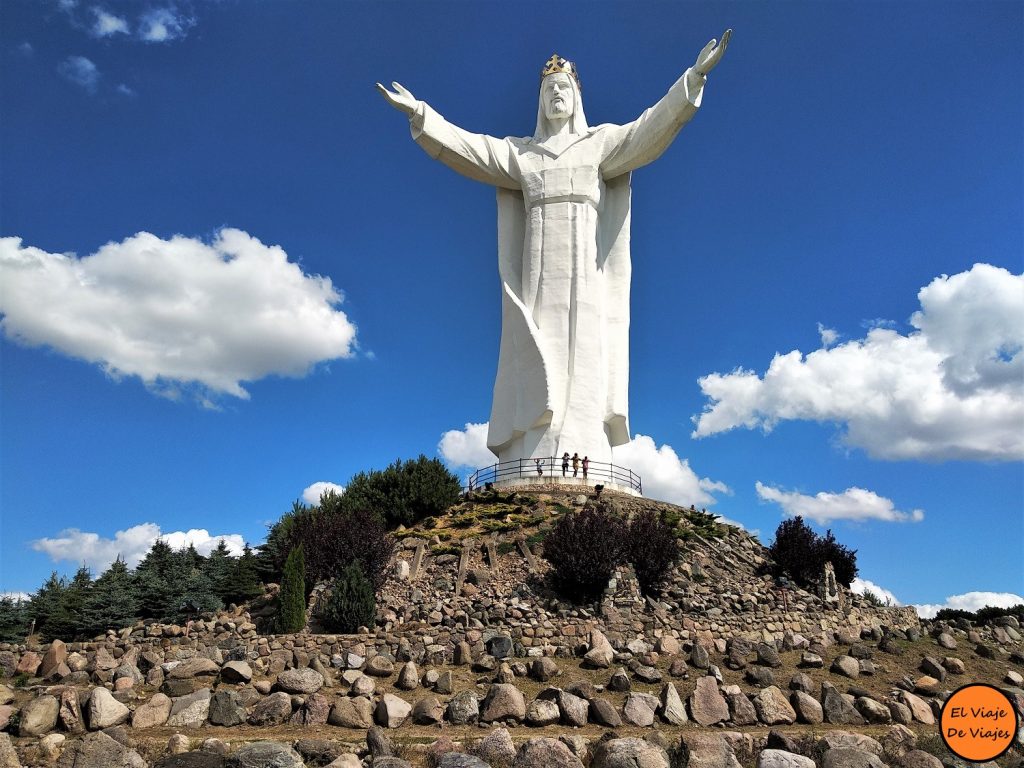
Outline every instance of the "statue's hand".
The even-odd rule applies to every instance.
[[[416,109],[417,101],[411,92],[403,86],[396,82],[392,82],[392,86],[395,90],[394,92],[390,91],[385,87],[379,83],[375,84],[377,88],[384,97],[392,106],[410,116]]]
[[[693,68],[701,75],[707,75],[719,62],[724,54],[732,34],[732,29],[727,29],[724,33],[720,42],[713,39],[704,47],[698,56]]]

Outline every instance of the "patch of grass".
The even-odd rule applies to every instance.
[[[507,541],[497,544],[497,555],[507,555],[515,552],[517,548],[515,543],[510,541]]]
[[[15,675],[12,679],[12,686],[15,688],[25,688],[30,680],[30,675],[24,671]]]
[[[431,554],[434,556],[449,555],[447,554],[457,555],[461,554],[463,548],[453,545],[438,545],[431,548]]]
[[[547,537],[549,531],[545,530],[546,531],[538,531],[526,538],[526,543],[532,547],[537,544],[541,544]]]

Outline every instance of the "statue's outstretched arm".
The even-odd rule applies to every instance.
[[[410,91],[397,82],[392,82],[393,92],[377,82],[377,88],[390,104],[408,116],[413,138],[429,155],[469,178],[503,188],[520,189],[516,165],[512,162],[510,147],[506,141],[485,135],[472,133],[450,123],[424,102],[417,100]]]
[[[671,143],[683,125],[693,117],[701,103],[706,76],[721,60],[731,37],[731,30],[726,30],[720,42],[712,39],[699,54],[696,61],[670,89],[666,96],[632,122],[621,126],[607,128],[601,172],[605,178],[611,178],[633,170],[657,159]]]

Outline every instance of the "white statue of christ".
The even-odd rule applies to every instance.
[[[596,462],[611,462],[612,447],[629,442],[628,399],[628,342],[630,274],[630,172],[658,158],[700,106],[707,75],[722,58],[732,33],[727,29],[719,43],[713,39],[659,102],[628,124],[587,125],[576,66],[555,54],[542,69],[536,131],[531,138],[499,138],[468,132],[452,124],[397,82],[393,91],[376,84],[388,102],[408,115],[413,138],[428,154],[459,173],[497,188],[499,273],[502,285],[502,332],[487,444],[500,461],[578,454]]]

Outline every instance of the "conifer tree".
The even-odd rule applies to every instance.
[[[306,602],[304,572],[305,568],[303,547],[300,545],[290,552],[285,562],[282,576],[279,600],[279,611],[277,621],[277,632],[285,634],[299,632],[304,628],[306,616],[305,612]]]
[[[56,614],[50,618],[47,635],[67,641],[89,638],[93,633],[85,616],[86,606],[92,594],[94,583],[89,568],[83,565],[78,570],[72,580],[67,585],[61,597],[60,606]]]
[[[134,577],[139,599],[139,610],[142,617],[148,619],[161,620],[169,618],[174,613],[182,579],[172,548],[163,539],[157,539],[135,570]]]
[[[118,630],[133,624],[138,616],[139,610],[139,597],[136,587],[136,583],[120,554],[107,570],[93,583],[90,595],[84,603],[84,626],[88,635],[100,634],[109,629]]]
[[[233,566],[223,598],[226,603],[232,603],[240,604],[250,601],[263,594],[263,588],[257,573],[257,556],[248,544],[245,544],[242,555],[233,561]]]
[[[0,596],[0,642],[23,642],[28,633],[30,621],[29,604],[27,600],[19,599],[10,595]]]
[[[64,594],[67,588],[67,581],[54,570],[48,579],[31,598],[29,604],[29,615],[35,622],[35,631],[46,639],[54,637],[48,634],[50,626],[60,624],[63,605]]]
[[[235,558],[232,557],[223,537],[216,547],[206,559],[203,570],[210,582],[213,591],[223,603],[229,602],[229,594],[231,587],[231,578],[235,569]]]
[[[350,563],[334,583],[331,594],[323,611],[322,618],[325,628],[329,631],[345,633],[353,633],[361,626],[373,627],[375,617],[375,598],[373,586],[364,574],[358,560]]]

